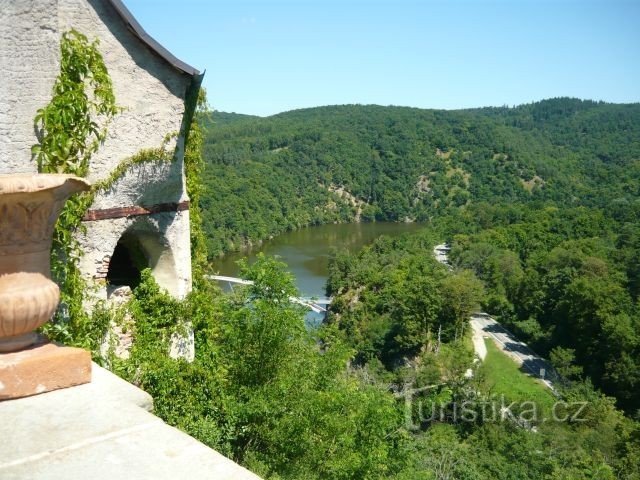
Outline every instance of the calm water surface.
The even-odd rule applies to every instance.
[[[298,288],[303,296],[318,297],[324,296],[324,288],[328,273],[328,260],[332,247],[346,248],[354,252],[382,235],[394,236],[420,229],[424,225],[416,224],[376,222],[378,223],[325,225],[310,227],[283,234],[250,250],[226,255],[212,263],[213,269],[220,275],[239,277],[239,270],[236,263],[239,259],[248,258],[251,263],[259,252],[278,257],[286,263],[296,279]]]

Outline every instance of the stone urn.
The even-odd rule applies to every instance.
[[[84,179],[68,175],[48,174],[20,174],[16,175],[0,175],[0,353],[11,352],[22,349],[36,342],[38,336],[34,331],[51,318],[59,303],[59,288],[50,278],[50,253],[54,226],[65,202],[73,193],[89,190],[89,184]]]

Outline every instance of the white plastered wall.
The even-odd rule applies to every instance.
[[[33,120],[37,110],[48,103],[51,97],[51,90],[59,69],[59,33],[57,27],[57,0],[0,0],[0,62],[0,174],[19,173],[37,173],[36,163],[31,160],[31,146],[36,143],[33,125]]]
[[[91,160],[89,180],[94,182],[108,177],[117,165],[144,149],[159,147],[167,134],[176,133],[180,130],[184,113],[184,98],[191,81],[190,76],[177,70],[153,52],[134,35],[106,0],[0,0],[0,133],[0,173],[37,172],[30,150],[36,142],[33,120],[37,110],[50,102],[52,86],[59,71],[59,40],[62,33],[74,28],[92,39],[99,38],[101,51],[112,80],[117,104],[125,109],[109,123],[107,139]],[[183,169],[184,138],[179,137],[167,146],[176,152],[174,162],[141,164],[131,169],[106,192],[98,195],[91,209],[176,204],[187,200]],[[191,273],[188,212],[168,212],[151,215],[147,222],[151,225],[156,222],[157,234],[165,248],[164,257],[171,256],[175,263],[175,276],[171,281],[166,270],[154,272],[154,277],[174,295],[181,297],[187,293],[191,284]],[[143,228],[137,217],[86,222],[87,232],[80,238],[85,257],[80,264],[86,278],[95,278],[95,258],[111,255],[120,236],[129,228]],[[172,221],[158,220],[172,216]]]

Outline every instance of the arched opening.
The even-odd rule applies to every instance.
[[[109,263],[107,275],[107,283],[112,286],[129,286],[132,290],[140,284],[142,270],[149,268],[156,282],[162,287],[173,294],[177,291],[178,279],[175,262],[172,251],[163,235],[149,230],[140,230],[145,227],[141,224],[135,228],[124,233],[117,243]]]
[[[136,288],[139,284],[141,280],[141,271],[149,266],[148,258],[143,249],[137,237],[130,233],[125,233],[118,242],[111,257],[107,274],[107,281],[109,285],[118,286],[128,286],[132,289]]]

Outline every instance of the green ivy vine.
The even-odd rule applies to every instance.
[[[200,202],[204,189],[201,179],[205,164],[202,153],[204,135],[199,120],[200,116],[208,115],[209,109],[206,98],[206,91],[201,87],[197,92],[196,110],[187,135],[184,161],[187,193],[190,200],[189,214],[190,218],[190,226],[192,269],[194,288],[206,287],[210,283],[203,277],[207,264],[207,255],[206,238],[202,225],[202,218]]]
[[[84,177],[88,172],[90,158],[97,150],[106,137],[108,123],[121,109],[116,104],[112,82],[102,56],[98,50],[99,40],[89,41],[85,35],[73,29],[62,34],[60,45],[60,72],[53,86],[53,97],[47,106],[38,110],[34,120],[39,142],[31,148],[41,173],[66,173]]]
[[[89,41],[85,35],[73,29],[62,34],[60,45],[60,72],[54,83],[52,99],[45,107],[38,110],[34,119],[38,143],[31,148],[40,173],[59,173],[72,174],[83,177],[88,174],[90,157],[97,151],[106,138],[108,124],[113,117],[122,110],[116,103],[112,82],[99,49],[99,40]],[[90,348],[96,332],[82,303],[87,286],[78,269],[78,262],[82,253],[75,233],[81,228],[81,219],[96,195],[92,190],[89,194],[77,195],[67,201],[54,230],[51,263],[52,276],[61,288],[61,304],[53,322],[46,324],[43,329],[52,339],[82,345]],[[69,329],[69,319],[73,319],[76,328]]]

